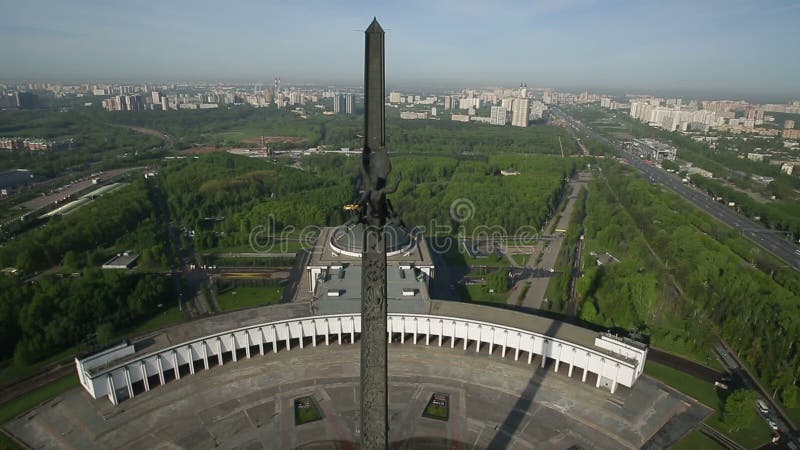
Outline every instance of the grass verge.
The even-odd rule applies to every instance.
[[[686,436],[670,448],[673,450],[696,450],[700,449],[709,450],[725,449],[725,448],[712,439],[708,437],[700,431],[694,430],[687,434]]]
[[[59,361],[71,363],[73,356],[89,349],[85,343],[64,350],[42,361],[26,366],[18,366],[11,360],[4,361],[0,373],[0,387],[9,385],[42,372],[46,367]],[[131,337],[179,323],[185,320],[183,313],[176,306],[165,310],[145,321],[133,327],[124,329],[116,333],[112,341],[116,341]]]
[[[505,303],[509,293],[501,293],[497,294],[489,293],[485,285],[458,285],[458,291],[462,300],[480,302],[501,303]]]
[[[282,287],[278,286],[269,286],[267,287],[243,287],[233,288],[217,296],[217,301],[222,311],[227,311],[237,309],[275,304],[281,301],[282,293]]]
[[[735,431],[730,431],[728,426],[722,420],[720,413],[716,413],[705,420],[706,424],[716,429],[744,447],[750,449],[758,448],[767,443],[769,443],[772,437],[772,433],[765,421],[759,415],[754,407],[749,410],[748,419],[746,425]]]
[[[524,254],[515,254],[513,255],[512,256],[513,260],[520,266],[525,266],[527,263],[530,257],[530,255]]]
[[[45,401],[79,385],[77,374],[73,374],[31,391],[20,397],[4,404],[0,406],[0,424],[4,424],[7,422],[33,408]]]
[[[4,430],[0,429],[0,450],[22,450],[25,448],[17,444],[17,442],[12,439]]]
[[[720,410],[720,398],[713,384],[704,381],[673,368],[656,362],[647,361],[645,367],[645,373],[686,394],[696,399],[707,406],[716,410]]]
[[[130,337],[159,329],[185,321],[185,317],[182,311],[176,306],[167,309],[125,332],[120,338]]]
[[[61,361],[71,361],[74,355],[87,349],[86,345],[82,344],[67,349],[39,362],[25,366],[17,366],[12,359],[4,361],[0,369],[0,387],[12,384],[20,380],[28,378],[38,373],[51,364]]]
[[[645,373],[713,408],[716,412],[704,421],[710,426],[716,429],[741,445],[747,448],[754,448],[768,442],[772,435],[766,423],[757,413],[754,406],[750,411],[746,425],[735,431],[731,431],[722,420],[719,412],[721,408],[721,399],[715,387],[710,383],[698,379],[673,368],[649,360],[645,366]]]

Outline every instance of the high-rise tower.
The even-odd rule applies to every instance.
[[[345,112],[345,95],[336,93],[333,98],[333,112],[337,114]]]
[[[513,99],[512,114],[512,126],[527,127],[528,123],[530,106],[530,100],[528,97],[528,91],[526,83],[521,83],[519,90],[519,98]]]

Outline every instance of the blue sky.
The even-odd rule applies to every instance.
[[[634,92],[653,92],[800,98],[800,1],[701,0],[639,1],[561,0],[504,1],[476,0],[406,0],[399,2],[331,1],[236,1],[172,0],[150,1],[122,0],[0,0],[0,78],[76,79],[101,80],[186,79],[268,81],[279,74],[285,82],[360,83],[363,60],[363,30],[375,15],[387,31],[387,83],[391,86],[436,85],[517,85],[524,80],[531,86]]]

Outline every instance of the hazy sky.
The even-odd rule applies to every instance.
[[[484,0],[407,0],[396,2],[326,1],[82,0],[0,0],[0,78],[115,80],[180,79],[268,81],[279,75],[285,83],[302,82],[361,83],[362,73],[363,31],[375,15],[387,31],[387,85],[517,85],[524,80],[531,86],[681,93],[759,95],[800,98],[800,0],[693,0],[643,1],[542,0],[520,1]]]

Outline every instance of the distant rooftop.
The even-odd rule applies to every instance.
[[[350,265],[345,267],[330,269],[327,274],[322,276],[318,283],[317,294],[321,303],[329,299],[350,300],[360,303],[361,295],[361,286],[362,268],[358,265]],[[387,298],[399,300],[420,300],[427,299],[427,290],[423,275],[408,266],[388,266],[387,271]]]
[[[599,254],[594,254],[598,265],[609,265],[621,262],[620,260],[613,255],[607,252]]]
[[[311,255],[308,265],[325,267],[350,262],[360,262],[360,246],[359,229],[355,226],[344,236],[341,227],[325,227],[321,231]],[[427,245],[424,241],[416,236],[411,236],[407,232],[401,233],[395,227],[390,227],[391,232],[387,233],[387,260],[388,264],[412,263],[416,266],[432,266],[434,263]]]
[[[125,252],[114,257],[102,265],[102,269],[130,269],[138,257],[138,255],[129,252]]]

